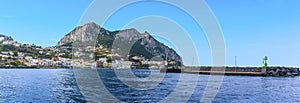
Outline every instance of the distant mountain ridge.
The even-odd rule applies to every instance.
[[[154,57],[159,57],[165,60],[166,58],[169,60],[174,60],[179,64],[183,64],[182,61],[181,57],[171,48],[170,48],[162,43],[161,43],[154,38],[147,32],[143,33],[139,33],[136,29],[131,29],[112,31],[107,30],[103,28],[97,24],[93,22],[91,22],[81,26],[77,27],[69,33],[64,36],[57,44],[56,47],[71,47],[73,42],[76,41],[87,42],[91,41],[95,41],[95,45],[96,47],[103,46],[109,48],[121,48],[120,52],[121,50],[122,52],[122,48],[127,49],[130,45],[132,46],[129,51],[129,55],[136,55],[140,56],[141,55],[148,59],[150,59]],[[125,54],[120,54],[124,56],[128,56]]]

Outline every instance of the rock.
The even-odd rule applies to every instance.
[[[182,61],[181,57],[171,48],[170,48],[162,43],[159,42],[154,38],[147,32],[143,33],[139,33],[136,29],[133,28],[131,29],[112,31],[107,30],[101,27],[95,23],[91,22],[86,24],[82,26],[77,27],[61,39],[56,46],[57,48],[64,47],[72,47],[72,43],[75,41],[86,42],[93,42],[96,44],[93,46],[103,46],[114,49],[120,49],[119,52],[125,51],[129,51],[129,54],[130,55],[136,55],[140,56],[141,55],[150,60],[154,57],[159,57],[164,59],[164,61],[166,57],[170,60],[175,60],[177,64],[183,64]],[[128,55],[128,54],[124,53],[120,53],[123,57],[127,57]],[[131,50],[126,50],[129,49]]]

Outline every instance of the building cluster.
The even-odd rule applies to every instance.
[[[18,53],[11,51],[5,52],[7,51],[3,51],[1,52],[0,53],[0,62],[1,60],[0,66],[3,67],[29,67],[52,68],[66,68],[71,67],[71,59],[67,58],[58,57],[52,58],[37,58],[33,56],[29,55],[26,53],[18,52]]]
[[[67,67],[71,67],[71,59],[67,56],[66,52],[62,52],[59,50],[53,47],[45,48],[41,48],[43,47],[27,44],[22,44],[15,41],[10,37],[0,34],[0,47],[1,45],[0,52],[0,67],[39,67],[44,68],[42,67],[48,68]]]
[[[0,43],[4,44],[5,45],[12,45],[18,47],[22,45],[22,44],[15,41],[10,37],[3,36],[2,34],[2,37],[0,33]]]
[[[53,55],[54,50],[56,49],[48,49],[47,53],[43,51],[38,52],[43,55],[51,55],[54,57],[50,58],[39,58],[33,55],[26,53],[10,51],[4,51],[0,52],[0,62],[1,60],[0,66],[5,67],[16,67],[20,66],[46,68],[68,68],[75,67],[96,68],[147,68],[163,68],[167,65],[166,61],[160,60],[162,61],[157,61],[145,59],[144,57],[138,56],[134,56],[127,59],[126,60],[120,57],[120,55],[116,54],[106,54],[108,55],[102,57],[95,60],[94,55],[95,57],[94,53],[90,53],[87,57],[88,58],[81,57],[77,59],[75,58],[71,59],[62,57],[60,56],[65,54],[63,53],[58,53]],[[73,54],[83,56],[87,54],[75,53]],[[116,58],[118,59],[113,59]]]
[[[74,67],[91,68],[109,68],[122,69],[139,68],[150,68],[155,69],[164,68],[166,63],[165,61],[149,61],[145,60],[139,61],[132,61],[121,59],[116,59],[108,60],[112,58],[106,57],[102,57],[104,58],[99,58],[99,59],[95,61],[96,60],[90,60],[78,59],[74,59],[72,60],[72,64]]]
[[[165,60],[162,59],[158,60],[151,60],[147,59],[141,55],[137,56],[127,55],[128,56],[123,56],[118,53],[113,50],[115,49],[109,49],[102,46],[101,46],[97,48],[93,48],[86,46],[88,47],[78,48],[73,51],[72,66],[74,66],[76,68],[113,68],[117,69],[142,68],[164,68],[166,65],[167,64]]]

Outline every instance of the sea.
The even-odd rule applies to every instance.
[[[277,77],[243,76],[202,75],[195,74],[175,73],[162,73],[158,70],[136,69],[0,69],[0,103],[47,103],[60,102],[67,103],[104,102],[102,103],[111,102],[143,102],[152,103],[161,102],[182,103],[186,102],[193,103],[203,102],[226,103],[228,102],[233,103],[266,102],[300,102],[300,77]]]

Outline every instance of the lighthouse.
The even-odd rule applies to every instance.
[[[266,61],[268,61],[268,57],[266,55],[263,59],[263,63],[265,68],[269,67],[268,66],[268,62]]]
[[[265,74],[267,70],[268,64],[267,62],[268,58],[266,55],[263,59],[263,65],[264,65],[262,69],[261,68],[261,72]]]

